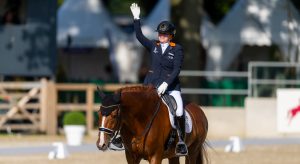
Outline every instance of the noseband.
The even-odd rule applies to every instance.
[[[100,107],[104,109],[100,109],[101,114],[104,116],[109,116],[113,111],[118,110],[117,119],[118,123],[117,121],[117,129],[120,129],[120,104],[113,104],[115,105],[106,106],[102,106]],[[115,131],[111,129],[104,127],[99,127],[99,132],[103,132],[106,133],[114,138],[118,134],[115,134]],[[113,108],[115,107],[117,106],[117,108]]]

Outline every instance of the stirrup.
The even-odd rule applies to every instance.
[[[187,156],[188,154],[188,149],[186,145],[183,141],[180,141],[176,144],[175,151],[176,156]],[[179,148],[180,147],[182,148]]]

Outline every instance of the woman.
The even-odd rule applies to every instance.
[[[187,155],[187,148],[184,142],[185,134],[185,117],[183,113],[183,104],[182,102],[180,84],[178,76],[180,72],[183,60],[183,50],[181,46],[171,41],[174,36],[176,32],[175,27],[171,22],[166,21],[162,21],[158,26],[156,31],[158,32],[158,41],[152,41],[146,38],[143,34],[141,30],[140,21],[139,14],[140,16],[140,7],[135,3],[133,3],[130,8],[134,18],[134,27],[136,34],[136,36],[139,41],[151,54],[152,58],[151,69],[148,73],[144,80],[144,84],[149,85],[149,84],[153,85],[157,87],[157,91],[160,96],[166,93],[173,96],[175,98],[177,105],[176,115],[175,119],[178,133],[179,137],[179,141],[176,146],[176,154],[180,156],[181,155]]]

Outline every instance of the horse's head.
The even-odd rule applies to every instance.
[[[115,133],[120,127],[121,120],[120,119],[120,93],[110,94],[111,95],[106,95],[101,91],[98,89],[99,94],[101,99],[102,99],[102,104],[99,111],[98,110],[98,114],[99,122],[98,120],[99,130],[97,144],[98,149],[104,151],[105,149],[106,151],[109,146],[110,141],[113,136],[114,138]]]

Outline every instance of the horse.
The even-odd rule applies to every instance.
[[[98,89],[102,104],[98,113],[99,132],[96,144],[99,150],[104,151],[108,149],[111,139],[116,136],[119,130],[125,150],[126,159],[129,164],[138,164],[143,159],[152,164],[160,164],[164,158],[168,158],[170,164],[179,164],[179,158],[175,153],[175,146],[177,142],[173,142],[167,149],[166,144],[170,138],[170,134],[173,129],[170,123],[168,109],[161,99],[156,90],[153,86],[132,86],[122,88],[112,94],[105,95],[103,92]],[[206,144],[206,138],[208,130],[208,121],[202,109],[194,103],[189,103],[184,107],[190,115],[193,123],[192,131],[186,135],[185,142],[188,147],[188,154],[185,159],[185,163],[192,164],[201,164],[208,160],[207,153],[205,148]],[[176,134],[176,141],[178,141],[178,137]]]

